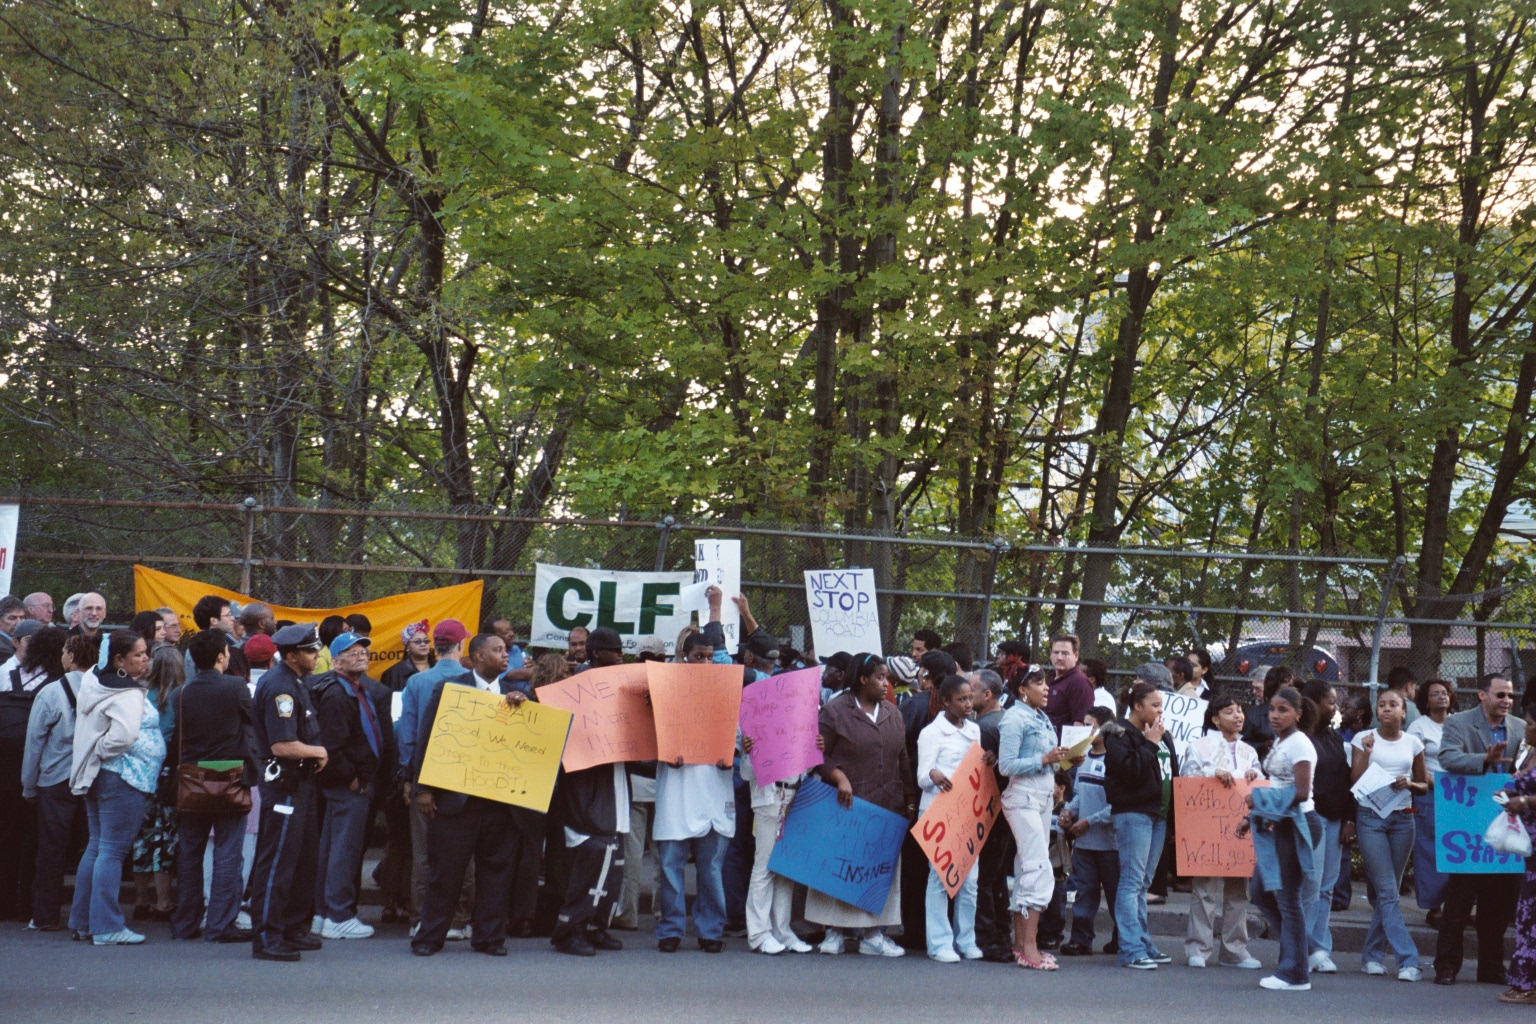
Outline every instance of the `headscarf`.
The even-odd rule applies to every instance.
[[[408,646],[413,636],[419,633],[426,633],[430,639],[430,627],[428,619],[424,619],[416,623],[407,626],[401,632],[402,644]]]

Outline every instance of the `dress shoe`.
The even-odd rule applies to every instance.
[[[1092,949],[1086,946],[1070,942],[1060,947],[1060,952],[1066,956],[1085,956],[1092,955]]]
[[[402,919],[402,915],[400,911],[394,908],[386,907],[381,913],[380,922],[384,924],[390,924],[397,923]]]
[[[551,941],[557,951],[571,955],[587,957],[595,956],[597,950],[586,935],[579,931],[573,931],[555,938],[552,937]]]
[[[503,944],[496,944],[496,945],[481,947],[472,947],[477,952],[496,957],[504,957],[508,955],[507,947]]]
[[[1450,973],[1437,971],[1434,978],[1434,983],[1437,985],[1449,986],[1455,984],[1456,979],[1455,975]]]
[[[624,946],[623,942],[613,936],[602,927],[588,929],[586,936],[590,944],[595,948],[600,950],[615,951],[622,950]]]
[[[286,944],[302,951],[315,951],[322,948],[323,944],[321,939],[309,934],[305,934],[294,938],[285,939]]]
[[[232,927],[216,938],[215,942],[223,944],[250,942],[255,938],[252,930]]]
[[[1502,969],[1495,971],[1486,971],[1479,970],[1476,976],[1476,981],[1481,984],[1492,984],[1503,985],[1507,984],[1505,973]]]
[[[698,938],[698,945],[701,950],[708,953],[717,953],[722,952],[724,948],[724,944],[722,940],[718,939]]]
[[[413,943],[411,946],[411,951],[413,955],[421,957],[429,957],[434,955],[440,951],[441,947],[425,944],[419,944]]]
[[[204,929],[198,928],[185,935],[177,935],[173,934],[172,938],[179,941],[192,941],[202,938]],[[251,937],[248,933],[243,941],[251,941]]]
[[[681,943],[680,937],[667,937],[659,940],[657,946],[658,950],[664,953],[674,953],[679,950]]]
[[[298,962],[301,958],[300,951],[289,945],[285,944],[271,947],[253,947],[253,958],[260,960],[265,960],[283,962]]]
[[[1040,950],[1055,950],[1059,948],[1061,944],[1061,939],[1040,940],[1037,945]]]
[[[1110,955],[1117,955],[1119,951],[1118,940],[1111,940],[1102,947],[1102,953]]]

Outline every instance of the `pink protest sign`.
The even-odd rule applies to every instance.
[[[776,675],[749,685],[742,690],[740,721],[742,733],[753,740],[749,756],[758,784],[764,786],[798,774],[823,763],[823,754],[816,746],[821,678],[821,670],[815,667]]]

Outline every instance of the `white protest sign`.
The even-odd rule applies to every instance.
[[[641,639],[659,637],[664,641],[667,654],[673,653],[678,633],[691,622],[693,610],[700,605],[707,583],[694,584],[692,572],[629,572],[556,566],[539,563],[536,567],[530,646],[562,649],[568,646],[569,631],[579,626],[590,630],[602,627],[614,629],[622,639],[625,652],[633,655]]]
[[[10,594],[15,557],[19,516],[19,505],[13,504],[0,505],[0,595]]]
[[[837,652],[882,654],[874,571],[867,569],[811,570],[804,573],[809,616],[812,628],[812,645],[818,657],[827,657]]]
[[[1202,735],[1204,718],[1209,701],[1202,699],[1164,691],[1162,721],[1174,744],[1176,752],[1183,758],[1188,744]]]
[[[695,541],[695,583],[713,584],[722,590],[721,623],[726,640],[726,650],[734,656],[737,652],[741,638],[740,613],[732,598],[741,593],[741,541],[737,539],[703,539]],[[702,600],[697,608],[702,611],[701,620],[707,619],[707,603]]]

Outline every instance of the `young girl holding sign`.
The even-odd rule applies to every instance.
[[[980,742],[980,728],[970,717],[973,700],[969,682],[960,675],[948,675],[933,692],[942,713],[919,732],[917,778],[922,793],[919,812],[926,811],[938,794],[952,790],[951,778],[974,743]],[[971,867],[955,897],[953,929],[951,925],[950,899],[938,870],[930,864],[925,899],[927,953],[933,960],[943,963],[954,963],[964,959],[980,959],[984,954],[975,941],[975,923],[979,867],[979,859]]]
[[[1221,919],[1219,964],[1253,970],[1262,964],[1247,951],[1247,877],[1195,877],[1193,883],[1185,953],[1190,967],[1205,968],[1216,950],[1214,918],[1218,911]],[[1203,735],[1188,744],[1181,772],[1183,776],[1214,778],[1230,789],[1239,780],[1253,781],[1261,776],[1257,752],[1240,738],[1246,716],[1236,698],[1226,694],[1212,699],[1206,710]]]

